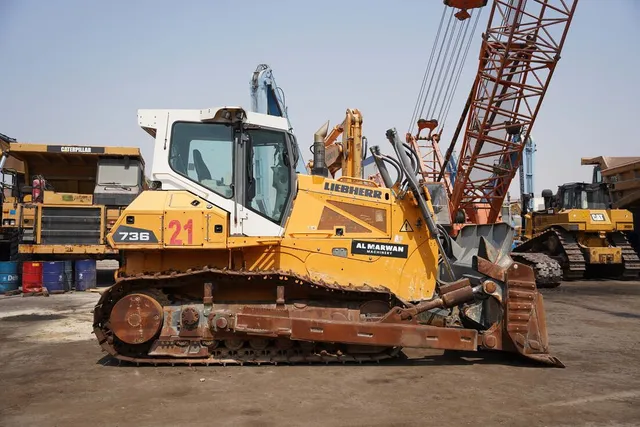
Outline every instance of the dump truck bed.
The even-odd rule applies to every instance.
[[[640,157],[614,157],[601,156],[592,158],[582,158],[581,165],[592,165],[599,166],[603,181],[612,184],[611,196],[614,208],[623,208],[627,209],[640,208]]]

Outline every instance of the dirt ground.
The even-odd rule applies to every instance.
[[[98,294],[82,293],[44,297],[0,297],[0,426],[176,426],[201,424],[232,426],[335,426],[443,425],[602,426],[640,425],[640,282],[574,282],[552,290],[544,290],[552,352],[568,366],[564,369],[539,367],[505,357],[466,358],[443,356],[441,352],[411,353],[409,362],[362,366],[156,367],[117,366],[104,356],[90,331],[91,311]]]

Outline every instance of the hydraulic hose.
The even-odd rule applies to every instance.
[[[439,229],[431,211],[428,207],[425,199],[420,190],[419,184],[415,174],[410,174],[411,162],[405,150],[404,145],[398,136],[396,128],[387,130],[386,134],[387,138],[392,144],[400,161],[400,165],[404,170],[407,178],[407,182],[411,189],[417,201],[422,214],[425,220],[428,229],[432,236],[434,236],[441,254],[445,268],[452,281],[456,279],[451,266],[451,262],[445,251],[443,243],[438,237],[440,233]]]

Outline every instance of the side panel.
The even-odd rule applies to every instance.
[[[396,201],[387,189],[360,185],[310,176],[299,176],[299,192],[294,203],[293,212],[286,226],[282,250],[299,252],[298,258],[305,259],[306,270],[310,277],[332,283],[379,286],[387,287],[401,297],[410,300],[420,300],[432,297],[435,289],[435,279],[438,255],[435,241],[431,239],[424,224],[420,219],[418,210],[408,199]]]
[[[166,199],[166,206],[164,211],[163,232],[164,237],[163,244],[166,247],[203,246],[206,231],[203,226],[203,217],[202,202],[195,200],[193,196],[183,192],[171,192]]]
[[[208,203],[203,199],[185,191],[145,191],[125,210],[113,227],[111,232],[108,236],[108,243],[117,249],[153,249],[170,248],[174,249],[201,248],[219,249],[227,247],[228,225],[228,213]]]
[[[13,202],[5,201],[2,205],[2,228],[18,228],[20,225],[20,218],[22,214],[22,205]]]
[[[630,232],[634,230],[634,216],[630,210],[624,209],[612,209],[607,212],[610,218],[614,225],[614,228],[619,231],[625,231]]]

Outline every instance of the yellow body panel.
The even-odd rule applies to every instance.
[[[33,228],[35,223],[36,213],[36,208],[32,205],[26,205],[18,203],[4,202],[2,216],[3,224],[3,228],[10,229],[15,229],[21,227],[25,229]]]
[[[560,227],[572,232],[603,233],[618,231],[633,231],[633,216],[630,211],[623,209],[600,210],[576,209],[551,211],[550,213],[544,212],[536,212],[527,214],[525,222],[525,238],[530,239],[535,235],[543,232],[550,227],[555,226]]]
[[[226,249],[228,232],[228,214],[222,210],[212,206],[204,200],[186,191],[144,191],[125,209],[123,214],[113,227],[115,229],[122,225],[135,229],[140,229],[153,234],[150,240],[124,241],[128,236],[110,233],[107,238],[109,245],[116,247],[126,244],[126,249],[190,249],[194,248],[203,249]],[[199,203],[195,206],[191,204],[195,199]]]
[[[126,262],[124,268],[127,275],[148,271],[181,270],[207,265],[221,268],[244,269],[254,271],[272,269],[289,271],[329,283],[351,284],[355,286],[385,286],[401,298],[414,301],[431,298],[434,294],[438,253],[437,244],[427,230],[410,198],[396,199],[388,189],[379,187],[369,181],[345,179],[333,180],[317,176],[299,175],[297,192],[291,214],[286,223],[284,235],[280,237],[256,237],[228,236],[228,213],[185,191],[145,191],[124,211],[107,240],[116,249],[125,250]],[[136,233],[134,239],[150,237],[145,241],[131,241],[131,235],[122,233]],[[189,227],[184,227],[189,221],[192,235],[189,241]]]
[[[22,205],[17,203],[13,197],[11,201],[6,199],[2,206],[2,218],[3,222],[2,227],[5,228],[11,228],[18,227],[18,223],[22,209]]]

